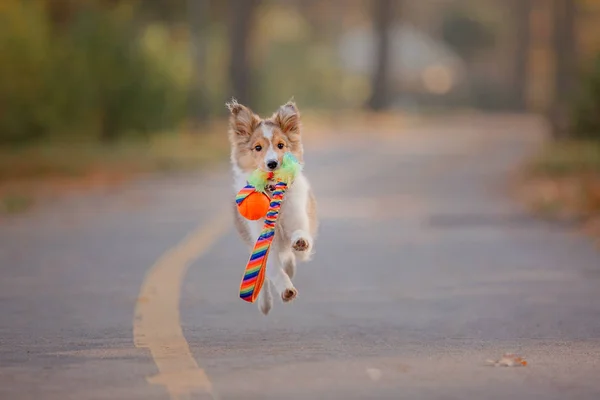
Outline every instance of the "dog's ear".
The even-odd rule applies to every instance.
[[[277,124],[284,133],[300,133],[300,114],[298,109],[296,105],[293,101],[290,101],[285,104],[281,106],[275,114],[274,119]]]
[[[229,102],[226,105],[230,112],[229,122],[232,132],[241,136],[250,136],[260,122],[260,118],[247,107],[238,103],[234,98]]]

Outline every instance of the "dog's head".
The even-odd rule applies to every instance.
[[[270,118],[262,119],[245,106],[234,100],[226,104],[230,112],[229,123],[229,139],[232,146],[232,160],[243,172],[250,172],[256,169],[260,169],[269,172],[277,170],[281,166],[283,155],[287,152],[291,152],[302,163],[303,150],[301,138],[300,116],[297,106],[291,101],[281,106]]]

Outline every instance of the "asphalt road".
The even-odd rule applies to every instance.
[[[320,145],[308,144],[306,173],[313,183],[320,205],[321,227],[313,262],[299,266],[295,283],[300,295],[291,305],[277,301],[269,317],[262,316],[255,305],[240,301],[237,293],[247,254],[225,211],[233,196],[227,164],[202,174],[140,181],[126,187],[68,198],[26,214],[0,221],[0,399],[133,399],[600,399],[600,254],[590,241],[571,228],[530,218],[508,194],[507,179],[513,167],[540,142],[535,121],[491,117],[474,120],[451,119],[402,129],[393,137],[366,131],[362,136],[339,135]],[[525,368],[487,367],[486,362],[507,352],[519,352],[529,361]]]

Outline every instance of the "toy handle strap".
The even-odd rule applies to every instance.
[[[266,265],[271,245],[275,235],[275,227],[285,192],[287,189],[287,184],[279,181],[275,186],[269,209],[266,215],[264,222],[263,229],[255,244],[245,269],[244,275],[240,287],[240,298],[251,303],[255,302],[263,286],[266,270]]]

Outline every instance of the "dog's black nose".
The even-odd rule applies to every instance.
[[[274,160],[267,162],[267,167],[271,170],[273,170],[277,168],[278,164],[278,162]]]

